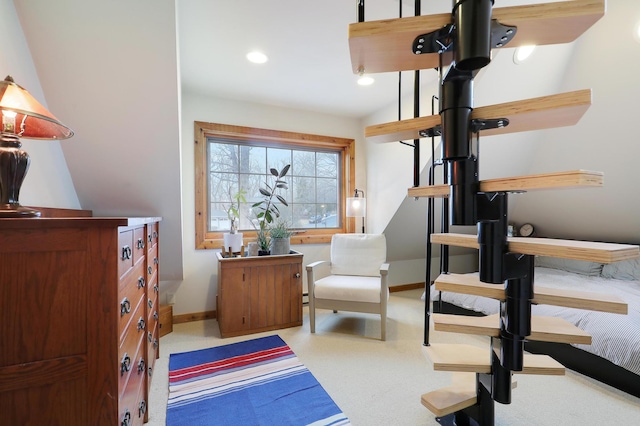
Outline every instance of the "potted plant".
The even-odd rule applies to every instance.
[[[272,185],[265,181],[265,188],[259,188],[260,193],[263,198],[262,200],[252,205],[252,209],[255,208],[258,212],[256,216],[259,226],[257,233],[257,241],[261,252],[270,251],[268,234],[270,226],[276,218],[280,217],[280,212],[276,204],[276,200],[288,207],[287,201],[280,194],[276,193],[278,189],[287,190],[288,186],[287,182],[282,179],[289,171],[291,165],[287,164],[281,171],[271,167],[270,172],[274,179]]]
[[[223,242],[225,251],[228,250],[232,253],[241,251],[243,244],[243,233],[237,232],[238,222],[240,215],[240,203],[246,203],[246,199],[245,197],[246,191],[240,189],[236,194],[230,195],[231,203],[229,207],[225,209],[230,223],[230,228],[229,232],[223,234]]]
[[[269,231],[270,237],[270,251],[272,255],[284,255],[290,253],[290,238],[292,234],[286,221],[282,220],[276,220],[275,224],[271,227]]]
[[[270,254],[270,243],[267,230],[259,229],[257,231],[257,237],[256,241],[258,246],[258,255],[262,256]]]

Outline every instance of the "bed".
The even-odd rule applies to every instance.
[[[530,352],[548,354],[569,368],[640,398],[640,260],[638,259],[604,265],[598,263],[542,257],[536,257],[534,285],[562,289],[567,289],[614,295],[628,303],[628,314],[624,315],[547,305],[532,305],[532,315],[561,317],[592,335],[592,345],[574,345],[544,342],[526,342],[525,349]],[[434,312],[480,315],[489,315],[499,313],[500,301],[483,297],[447,292],[439,292],[432,288]]]

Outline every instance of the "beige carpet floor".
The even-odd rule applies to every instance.
[[[164,426],[168,391],[168,354],[188,351],[227,344],[277,333],[292,349],[347,415],[354,426],[390,426],[437,425],[434,415],[420,404],[420,395],[450,384],[451,374],[446,372],[434,372],[422,349],[424,304],[420,299],[423,290],[413,290],[390,294],[386,343],[379,340],[379,317],[364,314],[318,310],[316,334],[309,334],[308,308],[304,307],[304,326],[232,338],[221,339],[216,319],[175,325],[173,331],[161,339],[160,357],[156,363],[149,402],[151,426]],[[496,404],[496,425],[570,426],[575,425],[623,425],[640,424],[640,399],[568,370],[565,376],[543,376],[517,375],[517,387],[513,392],[512,403],[508,405]],[[431,332],[431,342],[455,342],[475,344],[488,347],[488,338],[451,333]],[[208,424],[217,425],[213,417]]]

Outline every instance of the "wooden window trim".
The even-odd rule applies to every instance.
[[[207,211],[207,137],[217,137],[241,141],[249,139],[284,146],[340,149],[342,153],[342,168],[343,172],[342,189],[343,197],[353,193],[355,188],[355,141],[351,139],[275,130],[194,121],[195,198],[195,243],[196,249],[221,249],[223,242],[223,232],[209,232],[207,225],[208,216]],[[345,200],[341,200],[342,227],[330,229],[307,229],[297,233],[291,237],[291,244],[306,244],[329,243],[333,234],[355,232],[355,218],[347,218],[344,205]],[[256,235],[255,231],[243,231],[245,241],[255,240]]]

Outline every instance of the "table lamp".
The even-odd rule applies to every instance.
[[[0,133],[0,218],[17,217],[40,217],[40,212],[20,205],[19,200],[20,189],[29,167],[30,161],[29,155],[21,149],[21,143],[20,138],[37,139],[66,139],[73,136],[73,131],[64,125],[35,99],[27,90],[16,84],[11,76],[7,76],[0,84],[0,112],[2,116],[2,125]]]

